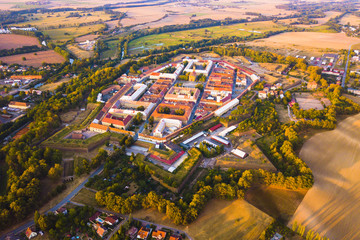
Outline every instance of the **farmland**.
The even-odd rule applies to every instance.
[[[68,78],[64,78],[56,82],[50,83],[46,83],[48,84],[42,85],[39,89],[39,90],[44,91],[53,91],[59,86],[63,83],[66,83],[70,81],[72,79]]]
[[[175,45],[183,43],[189,43],[193,41],[198,41],[204,39],[209,39],[218,38],[224,36],[250,36],[251,34],[258,35],[263,32],[279,30],[283,30],[286,28],[280,25],[271,22],[256,22],[252,23],[247,23],[224,26],[211,27],[191,30],[182,31],[166,33],[155,35],[151,35],[140,38],[130,42],[129,49],[131,53],[137,53],[142,51],[146,49],[155,49],[163,47]]]
[[[77,57],[81,59],[85,58],[89,58],[93,56],[94,54],[94,52],[93,51],[89,51],[83,50],[76,46],[71,44],[70,46],[70,44],[65,47],[73,54]]]
[[[94,25],[77,27],[70,27],[57,29],[43,30],[44,34],[49,35],[49,36],[52,40],[57,41],[64,42],[72,39],[92,32],[99,31],[103,26],[104,28],[104,24],[98,24]]]
[[[300,152],[300,156],[307,164],[312,169],[314,177],[314,185],[308,192],[296,212],[292,220],[302,224],[308,229],[312,229],[321,234],[331,239],[358,239],[360,235],[358,228],[360,221],[360,187],[359,183],[360,169],[360,146],[359,142],[360,114],[347,118],[339,123],[337,128],[332,131],[317,134],[308,140],[303,146]]]
[[[13,49],[20,48],[24,46],[29,46],[36,45],[40,47],[40,44],[38,39],[34,37],[26,36],[22,35],[10,34],[0,34],[0,50],[5,49]]]
[[[345,25],[349,23],[351,24],[349,25],[354,25],[356,26],[360,24],[360,17],[358,17],[352,14],[346,14],[343,18],[342,16],[340,23]]]
[[[195,240],[219,239],[259,239],[259,237],[264,230],[271,222],[272,218],[267,215],[243,200],[228,201],[224,200],[211,200],[200,214],[197,220],[189,225],[181,228],[186,232]],[[152,209],[144,209],[134,213],[133,217],[139,218],[174,227],[179,228],[179,226],[175,226],[166,216]]]
[[[360,43],[360,39],[356,38],[347,37],[344,33],[330,33],[308,32],[289,32],[283,33],[264,39],[258,40],[247,44],[253,46],[270,46],[280,48],[292,47],[293,46],[297,47],[297,46],[309,49],[310,50],[313,48],[320,48],[327,49],[327,48],[340,50],[341,49],[348,49],[349,46],[358,43]]]
[[[82,23],[94,22],[99,21],[104,22],[102,21],[110,20],[110,14],[106,14],[105,12],[101,11],[92,12],[70,11],[65,12],[49,13],[38,13],[31,16],[27,16],[27,20],[25,23],[17,24],[19,26],[26,24],[31,24],[29,25],[34,26],[40,30],[46,30],[52,28],[60,28],[60,26],[70,27],[77,26]],[[79,17],[68,17],[75,14]]]
[[[61,63],[65,61],[64,57],[52,50],[47,50],[49,51],[40,51],[36,53],[37,54],[31,53],[21,54],[3,57],[0,57],[0,61],[2,61],[8,64],[14,64],[16,63],[26,65],[28,66],[39,67],[41,66],[43,62],[50,64]],[[23,57],[27,58],[24,62]]]

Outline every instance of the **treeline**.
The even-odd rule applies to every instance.
[[[6,56],[10,56],[12,55],[28,53],[40,51],[46,49],[43,47],[38,47],[37,45],[34,45],[30,46],[24,46],[20,48],[12,49],[4,49],[0,50],[0,57]]]

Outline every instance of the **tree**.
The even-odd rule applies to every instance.
[[[149,123],[152,127],[154,122],[154,117],[152,116],[151,115],[149,119]]]
[[[54,167],[50,168],[49,172],[48,173],[49,178],[53,179],[54,180],[58,180],[61,176],[63,169],[60,164],[55,164]]]

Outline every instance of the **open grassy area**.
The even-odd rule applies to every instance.
[[[189,155],[189,157],[182,162],[180,166],[172,173],[162,169],[161,167],[154,164],[148,161],[146,161],[144,156],[139,154],[137,155],[135,160],[138,165],[144,164],[148,166],[151,170],[151,174],[156,178],[158,179],[167,185],[171,187],[175,187],[176,188],[180,185],[187,175],[192,169],[196,163],[200,160],[201,156],[201,152],[198,150],[194,148],[193,148],[188,151]]]
[[[290,219],[295,212],[299,204],[300,204],[306,193],[306,190],[291,190],[285,189],[266,186],[256,186],[247,191],[245,196],[245,200],[269,215],[276,219],[286,222]]]
[[[72,79],[68,78],[62,78],[62,79],[56,82],[50,83],[45,84],[40,87],[39,90],[44,91],[53,91],[59,86],[63,83],[66,83],[70,81]]]
[[[71,200],[71,201],[94,207],[98,207],[98,205],[96,201],[95,196],[96,193],[85,188],[82,188],[77,195],[74,196]]]
[[[81,49],[80,48],[76,46],[71,44],[72,45],[67,45],[66,48],[73,54],[77,57],[81,59],[88,58],[92,57],[94,55],[94,51],[88,51]]]
[[[69,176],[73,176],[74,174],[74,160],[65,160],[67,161],[63,161],[64,175],[65,177]]]
[[[77,27],[70,27],[57,29],[53,29],[45,30],[43,31],[45,35],[49,35],[50,38],[55,41],[65,42],[72,39],[77,37],[83,35],[100,30],[105,25],[103,24],[98,24],[94,25]]]
[[[106,51],[101,52],[101,59],[105,59],[112,58],[116,56],[118,52],[118,46],[119,40],[117,39],[112,39],[104,42],[108,44],[109,49],[105,50]]]
[[[104,21],[112,19],[110,14],[107,14],[103,11],[90,12],[76,11],[68,11],[66,12],[61,12],[51,13],[53,12],[45,13],[36,13],[31,16],[25,14],[27,22],[23,23],[17,24],[17,26],[22,26],[25,24],[29,24],[32,26],[34,26],[40,30],[46,30],[50,28],[59,28],[59,25],[69,27],[78,26],[79,24],[100,21]],[[75,14],[76,14],[76,17],[68,17]]]
[[[257,240],[265,229],[271,222],[272,218],[258,209],[248,203],[244,200],[227,201],[225,200],[210,200],[204,209],[200,214],[197,220],[187,226],[176,226],[164,215],[153,209],[146,209],[138,211],[133,214],[133,217],[139,218],[172,227],[179,228],[184,231],[185,231],[195,240],[207,240],[222,239],[233,240],[238,239]]]
[[[275,108],[277,112],[279,117],[279,121],[283,123],[287,123],[290,122],[290,117],[289,117],[287,108],[283,108],[285,107],[281,104],[275,104]]]
[[[157,49],[163,47],[175,45],[183,43],[188,43],[194,41],[198,41],[204,39],[209,39],[218,38],[224,36],[250,36],[251,34],[258,35],[265,32],[285,29],[285,27],[281,25],[271,22],[254,22],[252,23],[246,23],[223,26],[209,27],[205,28],[182,31],[159,34],[146,36],[135,40],[129,43],[129,52],[133,54],[141,52],[147,49]]]
[[[175,155],[176,155],[176,152],[172,150],[164,150],[158,149],[153,146],[152,146],[149,148],[149,152],[154,155],[164,159],[168,159],[167,160],[171,158]]]

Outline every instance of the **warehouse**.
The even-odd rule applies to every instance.
[[[198,138],[203,136],[206,134],[203,132],[201,132],[188,139],[183,142],[182,144],[187,145],[193,141],[194,141]]]
[[[212,135],[214,136],[211,136],[211,139],[220,143],[228,147],[232,146],[231,145],[231,143],[227,140],[223,138],[216,136]]]
[[[232,126],[231,126],[222,131],[218,134],[218,136],[223,137],[224,137],[230,133],[230,132],[234,131],[237,127],[236,125]]]
[[[248,155],[248,154],[241,150],[237,149],[234,149],[230,152],[233,154],[236,156],[237,156],[243,159],[247,157]]]
[[[225,105],[221,107],[214,112],[216,116],[221,116],[225,113],[233,108],[238,105],[240,101],[236,98],[232,100]]]

